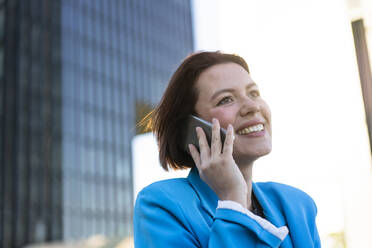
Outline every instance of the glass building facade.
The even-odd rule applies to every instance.
[[[193,50],[192,26],[190,1],[180,0],[114,0],[110,1],[92,0],[0,0],[0,164],[1,168],[0,183],[0,247],[21,247],[28,244],[58,240],[76,240],[99,234],[114,238],[131,236],[132,232],[133,191],[132,176],[131,141],[136,132],[136,118],[139,114],[137,106],[152,106],[159,101],[171,74],[184,57]]]

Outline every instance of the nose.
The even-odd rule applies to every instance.
[[[240,109],[240,111],[239,111],[241,116],[252,115],[253,115],[257,112],[260,111],[260,106],[258,102],[248,97],[246,97],[242,102]]]

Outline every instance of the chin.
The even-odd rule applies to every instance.
[[[241,163],[246,163],[246,162],[250,163],[253,162],[259,158],[266,155],[270,153],[272,149],[271,144],[266,146],[260,147],[255,147],[255,149],[253,151],[252,149],[243,151],[237,151],[236,153],[234,152],[233,156],[235,161],[236,161],[238,164],[240,160]]]

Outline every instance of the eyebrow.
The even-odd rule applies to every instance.
[[[212,96],[210,100],[212,101],[214,99],[219,95],[222,93],[227,92],[232,92],[236,91],[232,88],[224,88],[226,89],[222,89],[215,92]],[[254,86],[257,86],[257,84],[253,82],[246,86],[246,89],[248,89]]]

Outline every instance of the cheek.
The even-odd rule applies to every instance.
[[[220,123],[220,126],[226,129],[227,129],[228,124],[234,124],[235,118],[234,111],[229,110],[229,111],[223,109],[219,109],[217,110],[211,111],[211,120],[212,118],[213,117],[218,119]]]
[[[267,119],[271,126],[271,112],[270,108],[266,105],[266,107],[264,109],[264,117]]]
[[[271,112],[270,108],[266,102],[264,100],[262,103],[263,106],[262,111],[263,111],[265,116],[270,119],[271,119]]]

